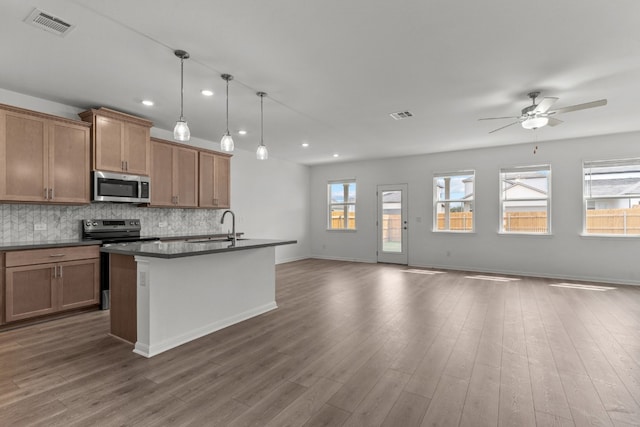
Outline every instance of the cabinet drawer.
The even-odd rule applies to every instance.
[[[10,251],[5,253],[5,266],[9,267],[57,262],[95,258],[99,257],[99,245],[91,245],[89,246],[61,247],[55,248],[26,250],[22,251]]]

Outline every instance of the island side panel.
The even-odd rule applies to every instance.
[[[262,248],[169,259],[137,256],[138,270],[138,335],[134,352],[149,357],[213,332],[276,308],[275,293],[275,247]]]
[[[137,338],[137,288],[136,283],[137,269],[137,265],[133,256],[122,255],[118,254],[110,254],[110,312],[111,334],[131,343],[135,343]]]

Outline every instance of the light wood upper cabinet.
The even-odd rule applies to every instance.
[[[146,176],[150,175],[150,129],[153,123],[147,120],[105,108],[87,110],[79,114],[82,119],[92,124],[92,166],[93,170],[121,172]]]
[[[153,138],[151,142],[152,171],[151,178],[151,206],[178,207],[198,207],[198,150]]]
[[[90,157],[89,128],[82,125],[63,124],[53,122],[49,127],[49,187],[52,191],[50,201],[58,203],[88,203],[90,199]]]
[[[201,151],[199,154],[200,158],[199,195],[199,207],[225,209],[230,207],[230,157],[227,155]]]
[[[89,128],[87,124],[8,106],[0,105],[0,200],[16,202],[61,203],[83,204],[90,202],[90,189],[89,164],[90,157]]]

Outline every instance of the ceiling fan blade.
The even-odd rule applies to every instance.
[[[600,100],[594,101],[586,103],[570,106],[551,111],[547,112],[550,114],[560,114],[574,111],[603,106],[607,104],[607,99],[602,99]]]
[[[549,109],[559,98],[553,97],[545,97],[536,107],[533,111],[533,114],[546,113]]]
[[[509,116],[507,117],[500,117],[482,118],[478,119],[479,121],[484,120],[488,120],[505,119],[515,119],[520,117],[518,116]]]
[[[553,117],[549,117],[549,120],[547,124],[549,126],[556,126],[563,123],[563,121]]]
[[[493,133],[508,127],[513,125],[516,124],[520,123],[520,121],[515,121],[505,126],[501,127],[489,132],[489,134]]]

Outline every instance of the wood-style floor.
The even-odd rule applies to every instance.
[[[277,266],[277,295],[278,309],[149,359],[131,353],[131,346],[108,336],[108,312],[94,312],[0,333],[0,426],[42,425],[47,426],[343,426],[535,426],[640,425],[640,288],[620,286],[605,292],[547,286],[555,280],[527,278],[508,282],[469,279],[462,271],[430,275],[404,271],[407,267],[314,260],[306,260]]]

